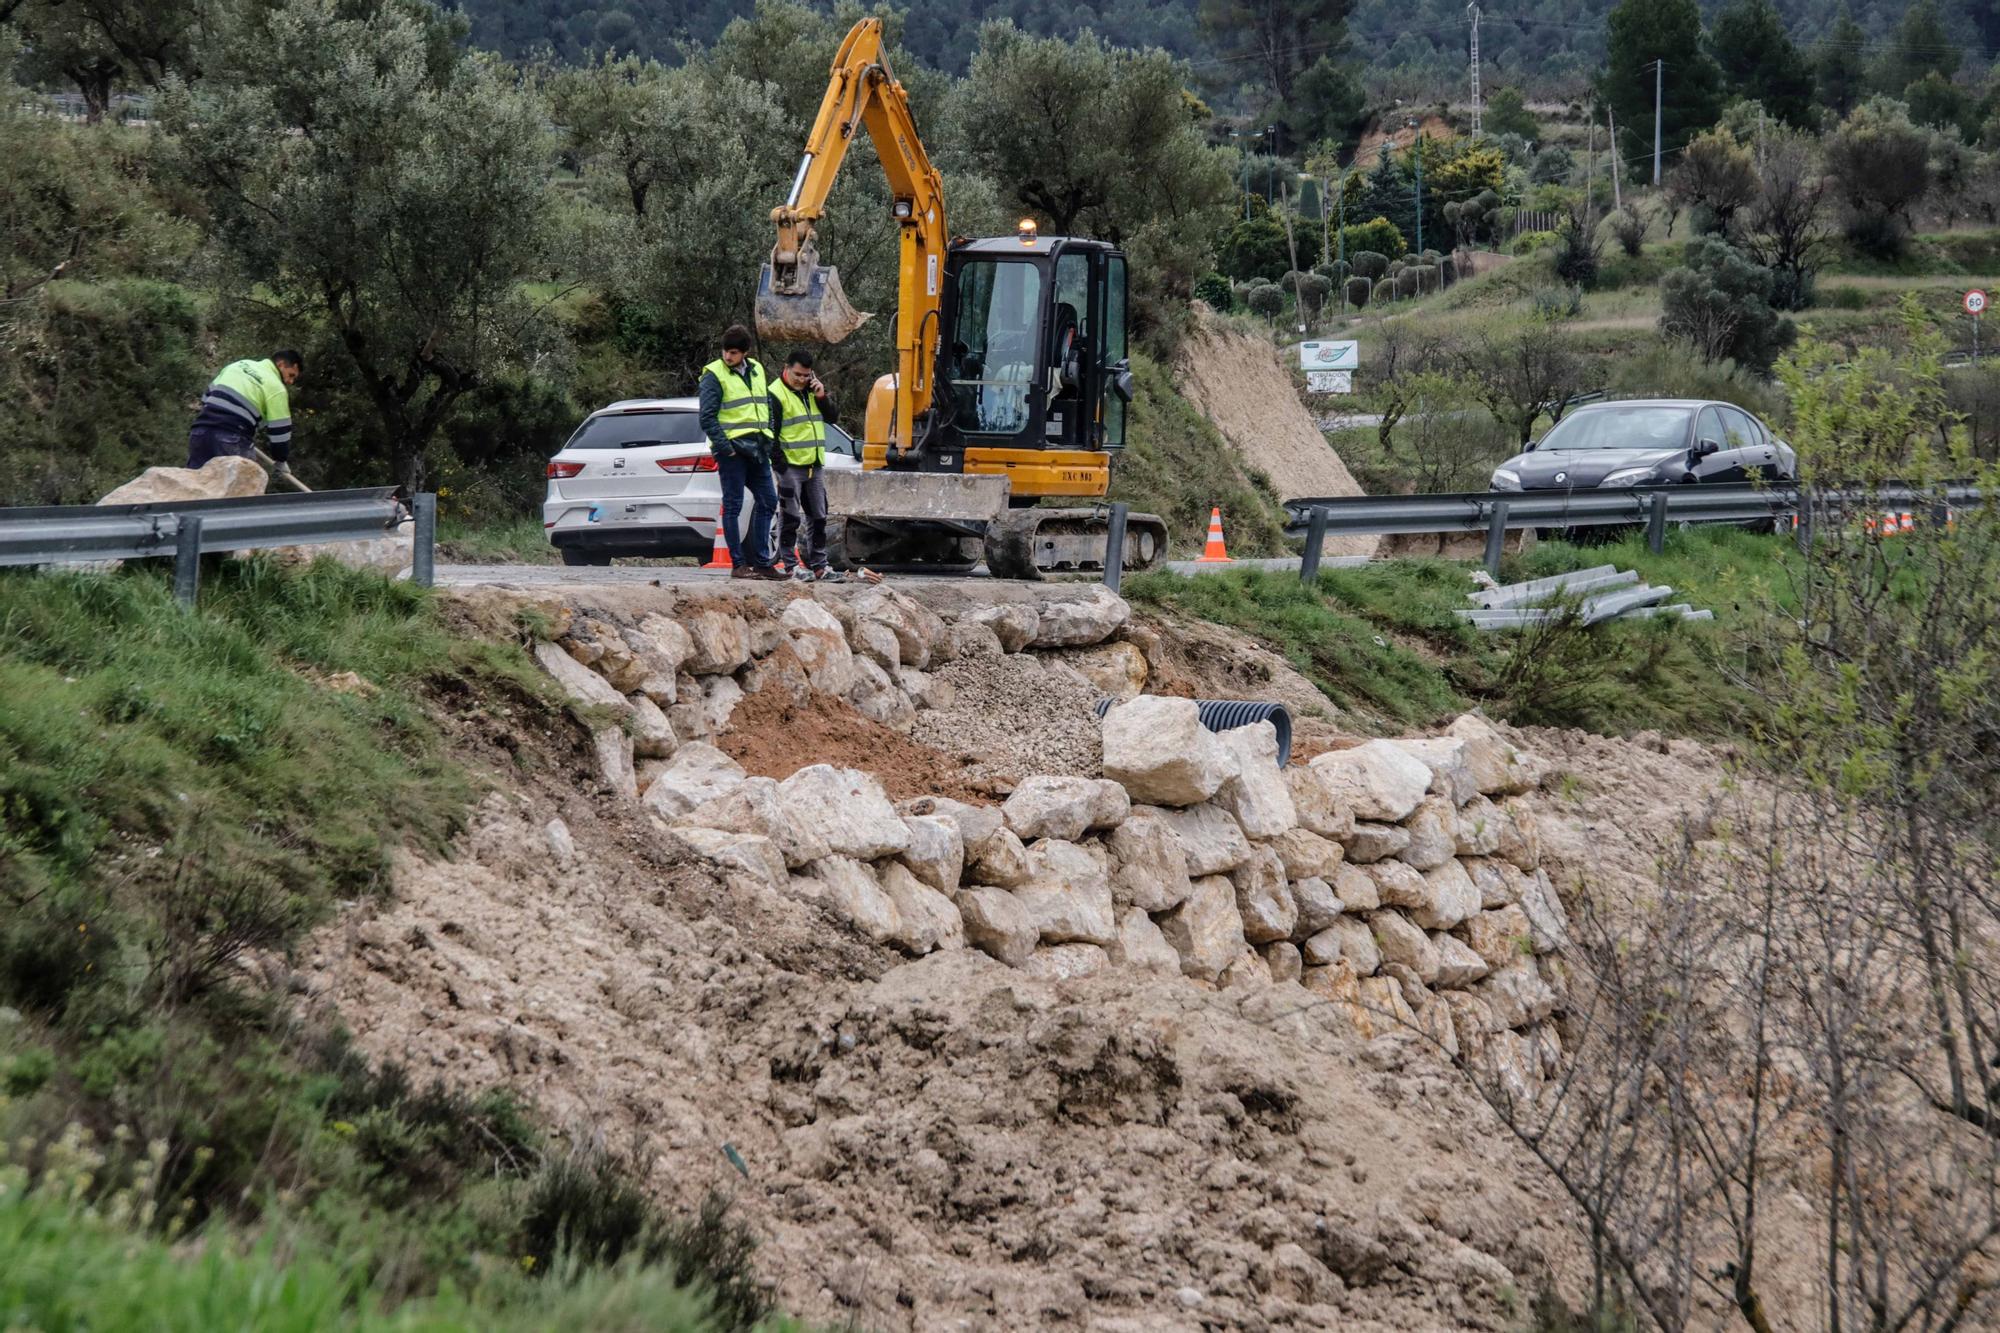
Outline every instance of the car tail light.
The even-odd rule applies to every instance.
[[[712,454],[701,454],[687,457],[660,459],[657,464],[664,472],[679,474],[717,471],[717,462]]]
[[[546,467],[546,477],[552,479],[566,479],[576,477],[583,469],[585,464],[581,462],[571,462],[551,461]]]

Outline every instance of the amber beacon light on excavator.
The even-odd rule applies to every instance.
[[[1030,219],[1011,237],[949,240],[940,178],[919,140],[904,90],[887,65],[879,19],[858,21],[844,40],[787,201],[772,212],[777,239],[759,280],[754,315],[763,339],[839,342],[870,318],[849,304],[835,267],[819,264],[814,231],[846,152],[864,126],[887,174],[900,241],[895,371],[876,379],[867,403],[862,470],[828,476],[831,551],[838,563],[969,568],[983,559],[995,577],[1025,578],[1103,567],[1108,516],[1103,507],[1041,507],[1044,497],[1097,501],[1107,493],[1112,456],[1123,447],[1132,380],[1126,339],[1127,259],[1117,247],[1090,239],[1042,236]],[[1149,569],[1166,555],[1165,523],[1155,515],[1129,515],[1124,568]]]

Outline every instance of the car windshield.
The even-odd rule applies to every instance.
[[[1685,446],[1692,409],[1683,407],[1631,406],[1595,408],[1579,412],[1554,426],[1536,448],[1543,450],[1580,451],[1607,449],[1671,449]]]
[[[615,449],[705,443],[697,412],[687,410],[649,410],[608,414],[589,418],[564,447],[568,449]]]

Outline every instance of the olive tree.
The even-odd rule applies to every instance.
[[[426,451],[452,407],[534,353],[544,333],[522,281],[544,275],[553,236],[541,105],[494,63],[456,50],[438,14],[392,3],[336,7],[308,0],[282,0],[263,11],[222,56],[222,69],[193,87],[171,78],[160,105],[174,163],[208,209],[221,259],[238,283],[239,300],[262,302],[282,321],[303,327],[322,322],[350,365],[378,419],[396,481],[415,490],[427,477]]]

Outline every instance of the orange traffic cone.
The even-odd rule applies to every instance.
[[[1908,534],[1914,531],[1913,513],[1909,511],[1902,511],[1899,516],[1899,533]]]
[[[727,570],[733,568],[733,564],[725,537],[722,522],[718,520],[715,531],[711,557],[710,561],[700,567],[704,569],[714,569]]]
[[[1211,517],[1203,553],[1195,563],[1228,563],[1232,562],[1226,551],[1220,516],[1219,506],[1211,509]]]

